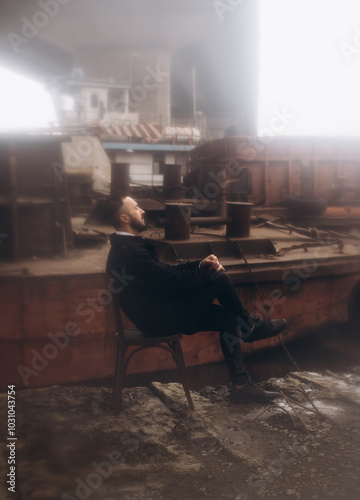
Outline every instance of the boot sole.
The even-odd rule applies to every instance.
[[[237,399],[236,397],[232,398],[233,397],[229,396],[229,401],[234,404],[251,403],[259,403],[270,402],[281,397],[281,394],[276,394],[276,395],[268,397],[261,398],[256,399],[252,398]]]

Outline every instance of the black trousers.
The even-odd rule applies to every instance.
[[[185,306],[174,320],[174,324],[166,325],[160,334],[179,333],[191,335],[201,331],[219,331],[222,351],[229,371],[229,376],[232,383],[239,385],[246,383],[250,378],[244,366],[241,348],[241,332],[246,332],[251,328],[250,315],[240,300],[230,279],[225,272],[218,272],[212,282],[186,296]],[[219,301],[220,305],[212,304],[215,298]],[[159,335],[159,329],[156,334]]]

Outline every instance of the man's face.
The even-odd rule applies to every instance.
[[[144,217],[145,211],[140,208],[135,200],[129,197],[126,197],[120,214],[124,214],[127,218],[127,222],[131,228],[138,232],[144,231],[147,227]]]

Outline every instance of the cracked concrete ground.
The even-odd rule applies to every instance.
[[[258,404],[234,405],[227,401],[227,386],[207,387],[198,393],[192,392],[195,408],[193,412],[188,408],[182,388],[179,384],[162,384],[154,381],[148,388],[135,387],[124,391],[122,412],[116,416],[112,410],[111,389],[95,387],[55,387],[22,391],[17,393],[16,494],[7,492],[2,482],[2,497],[24,500],[90,499],[95,500],[148,500],[221,499],[244,500],[262,498],[291,499],[311,499],[342,498],[350,500],[360,498],[360,423],[359,419],[360,369],[341,374],[301,372],[288,374],[285,378],[269,380],[265,386],[281,391],[285,395],[273,404],[262,405]],[[8,449],[3,439],[0,460],[3,478],[7,472]],[[0,398],[1,414],[6,414],[6,397],[3,393]]]

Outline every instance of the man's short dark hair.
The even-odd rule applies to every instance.
[[[104,220],[110,223],[116,230],[120,226],[119,217],[119,213],[122,208],[124,204],[125,196],[112,195],[104,201],[103,208],[103,212]]]

